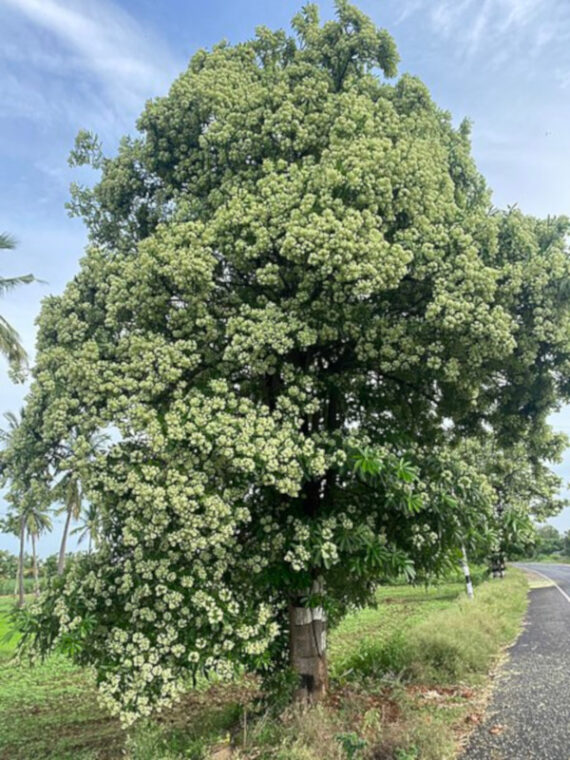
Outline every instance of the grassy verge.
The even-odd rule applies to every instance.
[[[526,581],[520,572],[512,569],[504,581],[483,583],[477,589],[474,603],[463,598],[463,586],[459,581],[427,589],[404,586],[384,587],[378,595],[378,607],[351,615],[330,635],[331,694],[324,705],[304,713],[292,708],[278,717],[252,714],[252,700],[257,688],[252,681],[214,686],[189,694],[175,709],[139,726],[127,737],[116,722],[97,707],[93,676],[56,657],[31,670],[6,660],[15,643],[0,644],[0,760],[119,760],[172,760],[226,756],[229,739],[235,747],[232,758],[254,760],[312,760],[354,758],[383,758],[437,760],[453,757],[458,738],[474,720],[475,706],[489,669],[517,632],[526,606]],[[0,638],[2,634],[2,612],[8,609],[9,600],[0,600]]]
[[[379,596],[379,607],[348,616],[331,636],[332,693],[326,704],[308,714],[292,710],[278,721],[261,721],[258,731],[251,736],[249,749],[241,750],[236,757],[284,760],[318,760],[322,758],[345,758],[413,760],[444,760],[455,757],[459,743],[473,725],[479,722],[489,672],[518,633],[527,604],[527,581],[520,571],[512,568],[504,580],[484,583],[477,588],[474,602],[465,598],[460,584],[449,584],[429,590],[407,587],[384,588]]]
[[[520,560],[522,562],[534,563],[551,564],[570,564],[570,556],[564,555],[560,555],[556,554],[554,555],[539,555],[536,557]]]

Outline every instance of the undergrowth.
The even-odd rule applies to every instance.
[[[445,584],[428,590],[414,587],[392,587],[380,590],[378,607],[350,615],[331,636],[331,695],[323,705],[311,710],[289,709],[276,721],[264,717],[256,724],[246,747],[238,750],[235,757],[262,760],[321,760],[325,758],[360,758],[364,760],[444,760],[455,757],[460,736],[465,733],[466,717],[472,713],[477,692],[505,647],[513,641],[520,629],[527,602],[527,583],[522,573],[512,569],[504,580],[484,582],[476,588],[475,600],[468,600],[458,584]]]
[[[230,684],[214,684],[189,693],[176,708],[137,726],[128,736],[97,704],[93,676],[56,657],[32,670],[6,660],[16,641],[3,644],[0,660],[0,760],[72,760],[197,760],[230,758],[236,760],[443,760],[454,757],[458,734],[464,729],[466,715],[473,711],[474,687],[481,683],[503,647],[514,639],[526,606],[526,582],[521,572],[511,569],[504,580],[480,583],[473,603],[465,598],[463,584],[456,579],[428,589],[405,585],[380,588],[377,606],[348,615],[331,634],[330,651],[331,689],[327,701],[313,709],[260,710],[257,702],[258,684],[247,677]],[[11,602],[0,602],[0,630],[7,622],[2,616]]]

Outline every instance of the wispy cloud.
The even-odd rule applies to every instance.
[[[395,24],[399,24],[403,22],[415,13],[422,7],[424,0],[408,0],[408,2],[404,3],[400,9],[399,15],[396,18]]]
[[[6,82],[11,70],[23,75],[20,91],[20,99],[28,88],[35,101],[31,110],[43,118],[46,114],[42,110],[54,111],[50,107],[50,89],[73,81],[76,97],[68,96],[78,110],[87,106],[95,111],[104,104],[109,108],[119,108],[123,111],[139,110],[145,98],[164,93],[180,67],[163,43],[142,27],[127,13],[108,0],[0,0],[0,7],[4,6],[3,16],[11,16],[12,25],[19,39],[16,43],[3,45],[0,60],[6,66],[2,78]],[[36,87],[39,76],[48,80],[43,88]],[[44,109],[38,108],[38,92],[42,92]],[[26,89],[26,80],[32,85]]]
[[[468,57],[498,45],[511,49],[521,46],[530,54],[536,55],[543,47],[556,41],[567,42],[570,31],[570,3],[566,0],[408,0],[403,5],[400,17],[402,21],[419,12],[427,16],[433,31],[445,38],[455,40],[462,55]]]

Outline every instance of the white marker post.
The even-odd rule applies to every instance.
[[[474,595],[472,582],[470,576],[468,561],[466,550],[464,545],[462,543],[462,567],[465,578],[466,587],[468,598],[473,599]]]

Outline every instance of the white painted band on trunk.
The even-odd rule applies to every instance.
[[[295,607],[293,617],[295,625],[303,625],[312,623],[314,621],[325,621],[325,616],[324,609],[321,607],[310,608],[300,607]]]

